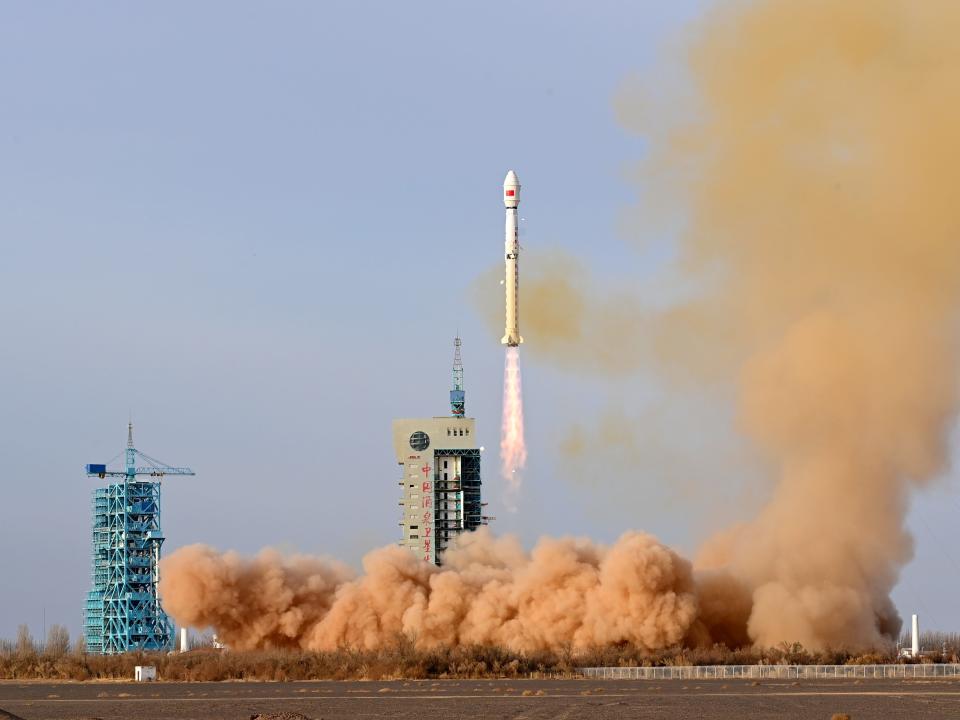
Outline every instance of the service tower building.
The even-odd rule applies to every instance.
[[[475,419],[465,417],[465,399],[460,351],[461,341],[456,337],[453,370],[453,387],[450,393],[451,416],[419,419],[399,419],[393,421],[393,443],[398,463],[401,467],[400,496],[402,539],[399,544],[426,561],[440,565],[443,553],[457,535],[486,525],[488,518],[482,514],[485,503],[481,502],[481,451],[477,445]]]

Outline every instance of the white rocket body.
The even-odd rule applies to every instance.
[[[512,347],[518,346],[523,341],[519,331],[518,301],[519,289],[519,281],[518,262],[519,256],[518,219],[517,210],[520,198],[520,184],[515,172],[510,170],[505,178],[503,187],[506,212],[505,231],[505,305],[506,311],[505,334],[501,340],[502,344]]]

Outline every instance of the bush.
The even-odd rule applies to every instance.
[[[76,650],[55,657],[47,653],[39,654],[28,632],[22,632],[16,642],[0,643],[0,679],[132,679],[135,665],[156,665],[161,680],[184,681],[256,680],[269,681],[367,679],[374,680],[395,679],[527,677],[532,674],[571,675],[580,667],[597,666],[633,667],[642,666],[789,664],[853,664],[898,662],[892,650],[861,654],[840,649],[811,653],[798,644],[787,644],[763,651],[752,648],[730,649],[723,645],[695,648],[676,647],[654,652],[628,645],[607,646],[584,651],[564,650],[517,653],[498,646],[417,649],[408,638],[397,638],[394,643],[375,652],[343,648],[332,652],[313,652],[283,649],[248,651],[222,651],[204,647],[184,653],[134,653],[110,656],[88,655]]]

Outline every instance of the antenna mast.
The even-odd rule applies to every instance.
[[[457,335],[454,342],[455,349],[452,372],[453,386],[450,392],[450,402],[452,415],[455,417],[464,417],[465,413],[465,395],[463,377],[463,366],[461,356],[461,338]]]

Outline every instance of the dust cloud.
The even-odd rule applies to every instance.
[[[443,570],[422,564],[396,547],[367,555],[364,576],[350,580],[333,566],[246,560],[197,547],[180,550],[163,563],[165,604],[179,623],[212,627],[234,646],[377,647],[399,633],[421,644],[497,643],[516,650],[626,642],[653,649],[679,643],[775,644],[798,641],[810,649],[878,646],[897,634],[900,622],[889,595],[913,549],[904,521],[911,491],[942,474],[949,464],[947,432],[957,413],[957,310],[960,298],[960,53],[960,5],[950,0],[771,0],[723,4],[705,18],[684,50],[685,89],[644,81],[630,82],[615,101],[621,122],[647,139],[649,151],[632,175],[642,195],[654,187],[656,199],[630,215],[625,230],[641,243],[648,227],[679,226],[677,261],[670,271],[698,292],[666,309],[647,309],[630,287],[618,293],[578,283],[579,269],[571,258],[541,269],[538,282],[524,284],[524,325],[529,351],[563,365],[614,377],[645,366],[689,383],[724,381],[737,389],[738,425],[769,466],[768,501],[755,516],[706,542],[692,566],[648,536],[629,533],[609,549],[583,541],[543,539],[528,557],[512,540],[477,535],[449,554]],[[656,214],[681,213],[680,223]]]
[[[528,302],[525,326],[549,335],[535,346],[557,365],[615,376],[644,364],[671,380],[706,384],[720,380],[738,388],[739,427],[775,471],[769,474],[770,500],[754,519],[705,543],[702,562],[750,591],[749,639],[760,646],[798,640],[809,647],[877,645],[900,627],[889,595],[913,549],[904,523],[910,492],[944,472],[948,464],[947,432],[957,413],[957,310],[960,293],[960,206],[953,197],[960,175],[960,86],[954,81],[960,68],[960,6],[950,2],[771,0],[723,5],[706,17],[685,49],[681,87],[644,76],[630,80],[614,102],[621,123],[648,141],[649,153],[632,173],[641,200],[624,222],[624,232],[640,246],[649,241],[649,228],[679,227],[677,261],[668,273],[698,292],[664,310],[628,303],[588,331],[602,334],[586,342],[576,318],[589,307],[591,316],[613,299],[600,285],[571,282],[585,271],[572,260],[544,266],[538,284],[545,299],[557,294],[574,319],[558,325],[556,307],[534,316],[541,304]],[[626,368],[612,368],[599,353],[632,344]]]
[[[649,359],[644,343],[624,342],[625,338],[641,338],[647,335],[649,319],[644,315],[643,306],[630,291],[604,294],[600,292],[597,281],[575,256],[561,250],[545,250],[536,247],[523,249],[527,257],[522,281],[524,332],[524,354],[548,361],[568,370],[583,370],[609,376],[622,376],[638,370]],[[470,286],[471,301],[479,310],[492,336],[502,331],[503,289],[499,284],[503,268],[498,265],[484,272]],[[617,338],[617,343],[611,343],[610,338]]]
[[[706,356],[689,352],[695,338],[710,339],[710,362],[729,362],[740,391],[740,426],[776,468],[772,499],[753,520],[707,544],[702,554],[751,589],[752,603],[747,628],[750,639],[761,646],[797,640],[809,647],[877,645],[900,628],[889,596],[901,568],[912,556],[912,542],[903,525],[911,489],[943,473],[948,463],[947,433],[956,413],[957,310],[960,293],[960,207],[952,196],[960,174],[960,84],[960,51],[953,39],[960,28],[960,6],[950,2],[776,0],[725,7],[711,16],[689,55],[689,69],[700,105],[696,113],[676,102],[678,117],[669,121],[670,103],[624,93],[617,103],[621,118],[641,132],[652,107],[662,111],[650,134],[651,153],[637,173],[647,186],[655,182],[689,213],[678,265],[684,272],[707,277],[702,295],[660,318],[657,349],[676,366],[700,373]]]
[[[542,539],[528,555],[514,537],[494,538],[485,528],[462,537],[458,545],[447,552],[443,569],[423,562],[402,547],[375,549],[363,559],[364,575],[353,579],[338,564],[313,558],[284,558],[269,550],[251,559],[197,545],[181,548],[162,561],[160,589],[166,608],[180,624],[215,628],[220,639],[235,650],[286,647],[329,651],[344,647],[379,649],[406,637],[419,648],[465,645],[496,645],[519,651],[578,649],[627,642],[643,648],[656,649],[680,644],[695,627],[698,605],[690,563],[648,535],[629,531],[609,548],[581,539]]]

